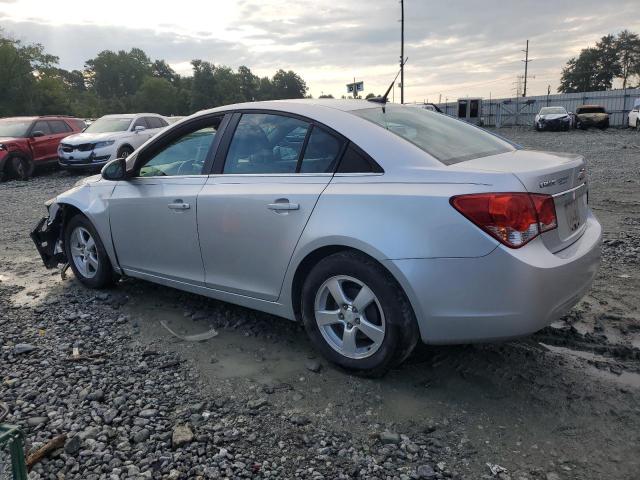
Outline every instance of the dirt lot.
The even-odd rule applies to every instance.
[[[602,266],[591,293],[563,320],[530,338],[499,344],[452,347],[420,347],[405,365],[379,380],[364,380],[334,369],[317,356],[300,327],[288,321],[131,279],[106,292],[89,291],[56,271],[45,271],[27,235],[44,211],[43,201],[72,186],[79,178],[60,172],[44,173],[28,182],[0,183],[0,333],[0,399],[11,407],[9,422],[21,425],[32,450],[58,434],[68,434],[67,445],[34,468],[32,478],[68,479],[179,478],[365,478],[638,479],[640,459],[640,134],[627,130],[538,133],[528,130],[504,129],[497,132],[529,148],[583,153],[590,169],[590,204],[605,227]],[[218,336],[200,344],[179,341],[158,324],[161,319],[182,334],[217,329]],[[78,347],[81,359],[69,361],[73,347]]]

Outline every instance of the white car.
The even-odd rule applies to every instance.
[[[144,143],[168,125],[166,119],[158,114],[146,113],[136,114],[116,114],[103,116],[91,124],[81,133],[67,137],[58,145],[58,162],[61,167],[71,169],[99,169],[109,161],[116,158],[125,158]]]
[[[629,127],[634,127],[640,131],[640,101],[639,99],[630,112],[628,116],[628,123]]]

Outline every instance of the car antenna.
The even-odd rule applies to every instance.
[[[379,97],[369,98],[368,101],[376,103],[381,103],[383,106],[383,114],[384,112],[384,106],[388,100],[388,96],[396,81],[402,69],[408,60],[407,56],[402,64],[400,69],[396,75],[386,91],[382,97],[378,96]]]

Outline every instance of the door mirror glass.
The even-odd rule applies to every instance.
[[[141,132],[147,129],[145,127],[141,125],[138,125],[134,127],[134,132],[137,133]]]
[[[101,171],[101,175],[103,179],[113,181],[117,181],[126,178],[126,160],[123,158],[119,158],[111,161],[105,165]]]
[[[34,138],[38,137],[42,137],[44,136],[44,132],[37,130],[39,131],[33,131],[31,135]]]

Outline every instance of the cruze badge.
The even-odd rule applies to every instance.
[[[567,176],[557,179],[553,179],[547,180],[540,182],[539,187],[540,188],[546,188],[557,184],[559,185],[563,185],[568,182],[568,178]]]

